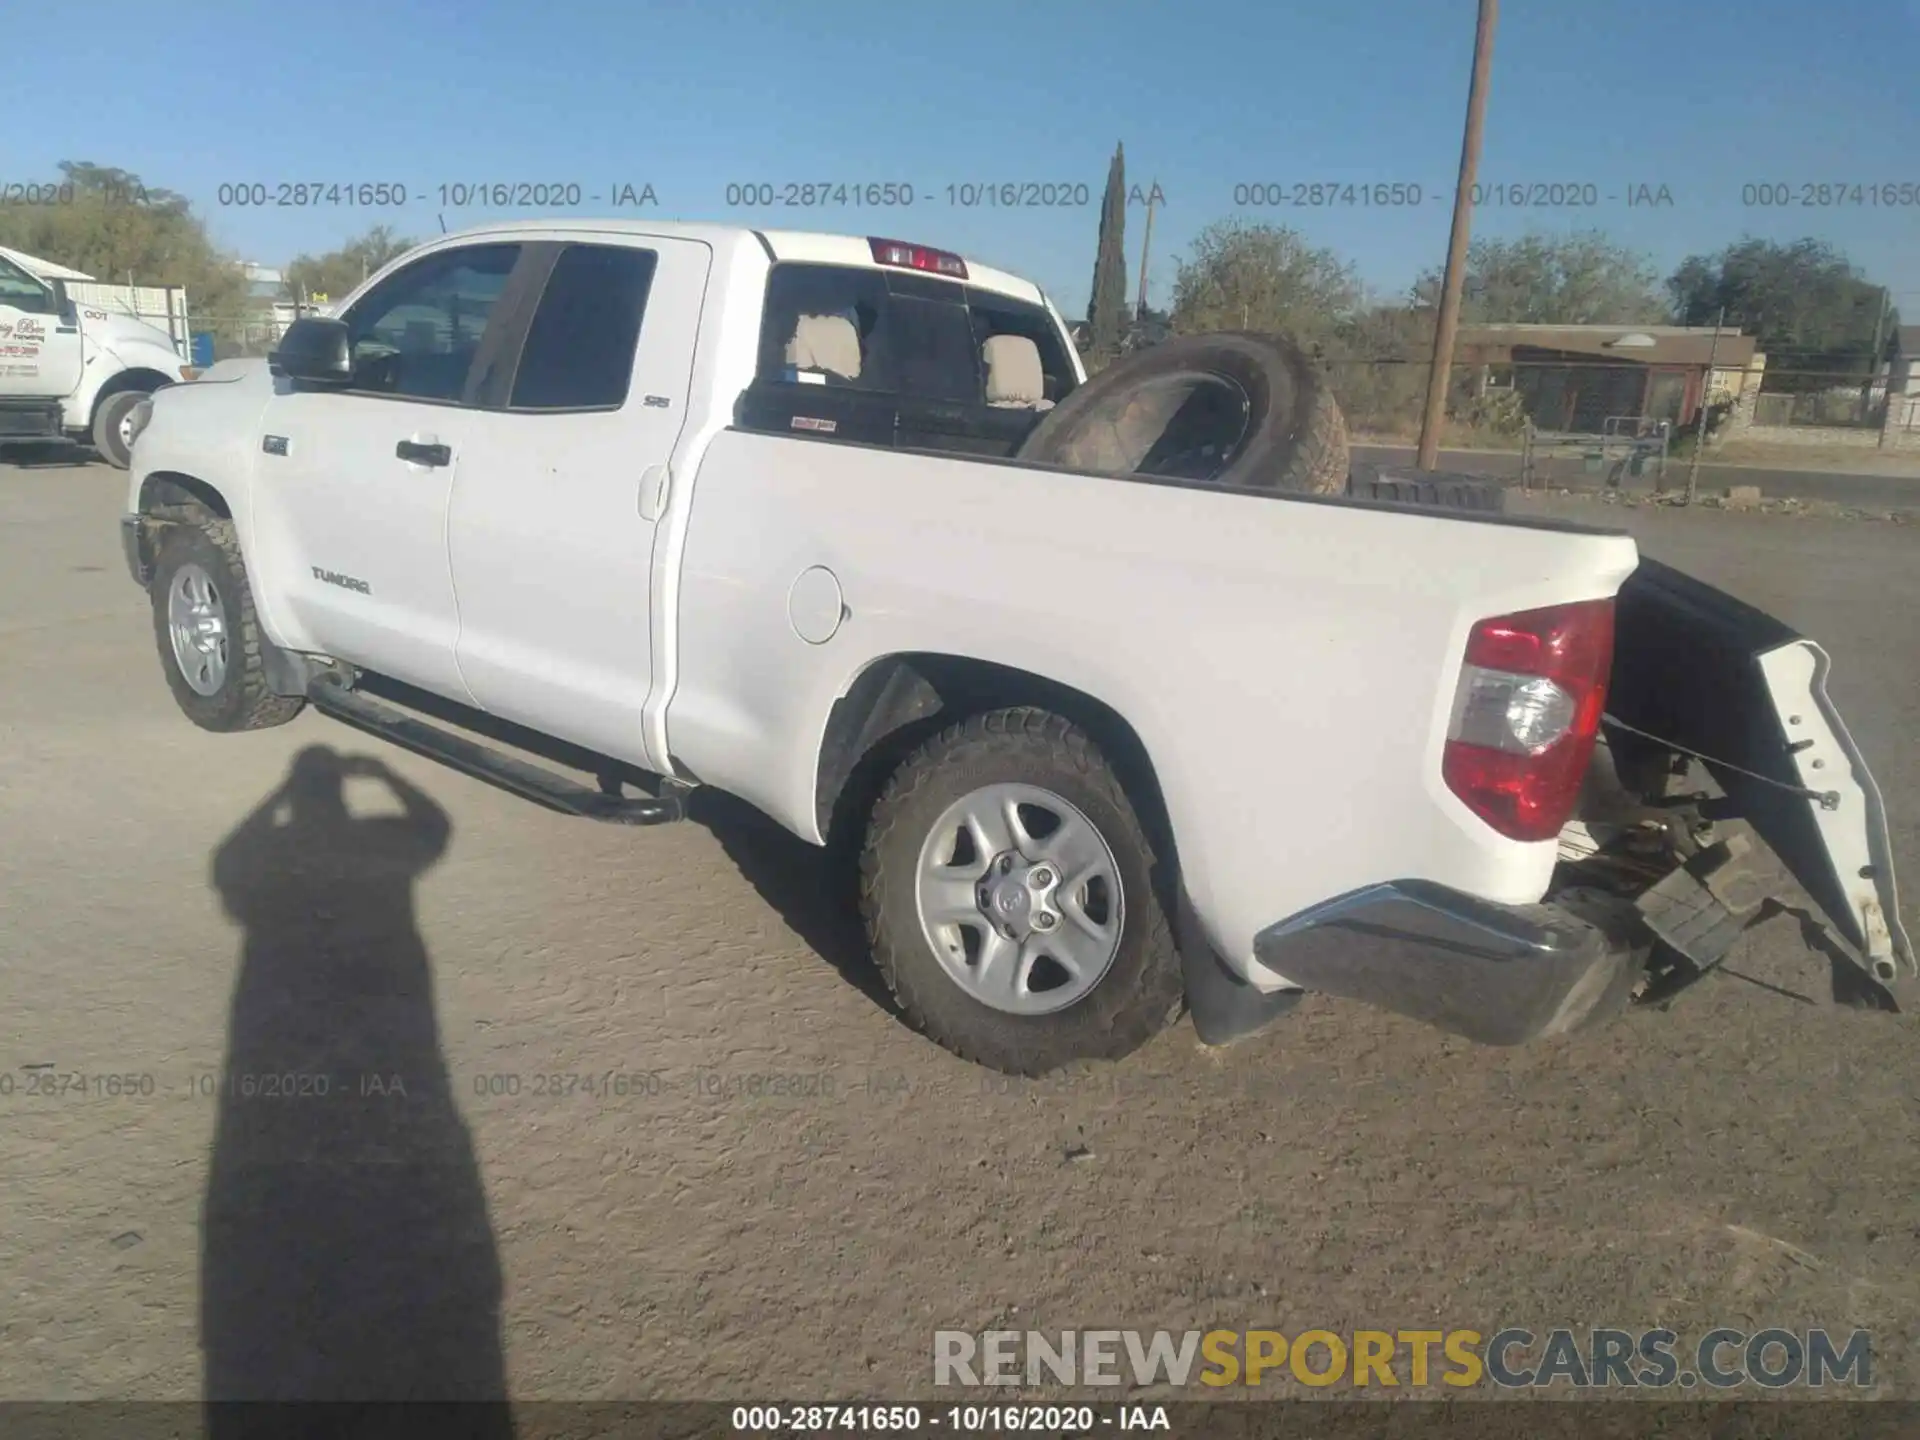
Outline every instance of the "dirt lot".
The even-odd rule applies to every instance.
[[[205,1338],[225,1394],[428,1373],[450,1388],[555,1398],[927,1396],[934,1328],[1457,1327],[1871,1328],[1881,1394],[1920,1398],[1920,1074],[1915,1020],[1834,1007],[1828,971],[1778,919],[1674,1012],[1511,1053],[1474,1047],[1353,1005],[1316,1000],[1236,1049],[1204,1051],[1183,1024],[1121,1067],[1072,1082],[1012,1083],[970,1068],[907,1031],[884,1007],[813,854],[732,805],[705,806],[703,823],[627,832],[558,817],[313,717],[248,737],[203,735],[175,712],[116,542],[121,477],[101,468],[0,469],[0,1066],[0,1398],[198,1396]],[[1655,553],[1775,611],[1832,649],[1838,700],[1886,789],[1909,885],[1920,884],[1920,535],[1912,526],[1641,509],[1614,513]],[[441,853],[422,832],[310,816],[296,839],[248,820],[314,743],[386,762],[445,823]],[[565,1076],[636,1078],[570,1091]]]

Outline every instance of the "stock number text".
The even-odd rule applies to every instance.
[[[1782,182],[1758,182],[1742,185],[1741,202],[1748,207],[1871,208],[1901,208],[1920,204],[1920,183],[1882,183],[1812,182],[1797,184]]]
[[[795,208],[862,207],[905,207],[913,205],[916,199],[915,186],[902,182],[739,182],[725,186],[725,204],[732,206]]]
[[[1361,184],[1330,182],[1255,182],[1238,184],[1233,189],[1233,204],[1260,207],[1326,207],[1339,206],[1380,208],[1421,205],[1424,199],[1423,187],[1416,183],[1387,183]]]
[[[404,184],[389,182],[234,182],[218,185],[216,199],[221,207],[284,208],[351,207],[376,208],[402,206],[408,203],[408,187]]]

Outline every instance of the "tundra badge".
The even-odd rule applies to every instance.
[[[371,593],[369,584],[365,581],[330,570],[315,566],[311,567],[313,576],[322,582],[367,595]]]

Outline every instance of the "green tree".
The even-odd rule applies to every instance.
[[[1123,145],[1117,145],[1110,166],[1098,234],[1098,247],[1088,310],[1089,348],[1099,357],[1110,357],[1118,351],[1127,332],[1129,319],[1126,292],[1126,265],[1124,251],[1125,186]]]
[[[1434,311],[1402,304],[1371,302],[1337,324],[1328,343],[1326,359],[1334,392],[1354,434],[1400,435],[1416,433],[1425,396],[1436,318]]]
[[[294,300],[324,296],[333,303],[342,300],[366,278],[418,243],[415,239],[396,235],[389,226],[380,225],[336,249],[317,256],[302,253],[287,265],[282,276],[287,299]]]
[[[1532,234],[1513,240],[1479,240],[1470,244],[1460,316],[1465,323],[1606,324],[1652,324],[1667,320],[1670,307],[1661,293],[1658,274],[1643,255],[1613,242],[1598,231],[1586,231],[1565,235]],[[1418,306],[1438,307],[1443,275],[1434,269],[1417,280],[1413,295]]]
[[[0,243],[90,274],[102,283],[184,287],[192,315],[199,318],[239,311],[247,288],[240,266],[216,247],[185,197],[167,189],[147,185],[135,172],[85,161],[60,162],[55,203],[0,202]]]
[[[1311,247],[1296,231],[1231,218],[1211,224],[1195,238],[1189,255],[1178,260],[1172,307],[1172,328],[1180,335],[1227,330],[1253,330],[1284,333],[1316,357],[1332,358],[1360,316],[1367,299],[1354,270],[1330,251]]]
[[[1757,338],[1757,348],[1768,355],[1767,389],[1786,391],[1820,390],[1870,375],[1879,360],[1890,357],[1900,317],[1889,308],[1883,311],[1886,295],[1830,244],[1810,237],[1786,244],[1748,237],[1713,255],[1694,255],[1684,260],[1667,282],[1676,315],[1683,324],[1712,325],[1724,306],[1725,323]],[[1874,340],[1876,326],[1882,339],[1877,353]]]

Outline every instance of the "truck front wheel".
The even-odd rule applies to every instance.
[[[157,644],[169,686],[182,712],[204,730],[227,732],[267,728],[289,722],[304,708],[304,699],[274,694],[264,672],[263,643],[233,522],[191,509],[183,518],[168,517],[161,525],[154,573],[149,590]]]
[[[861,867],[862,908],[876,962],[907,1018],[949,1051],[1007,1074],[1040,1075],[1080,1061],[1117,1059],[1138,1048],[1181,1014],[1184,995],[1180,962],[1157,886],[1156,856],[1124,790],[1091,738],[1062,717],[1028,707],[992,711],[948,727],[909,756],[886,785],[870,820]]]
[[[101,400],[96,408],[92,430],[93,449],[116,469],[130,469],[132,440],[131,423],[133,411],[150,396],[144,391],[124,390],[112,394]]]

